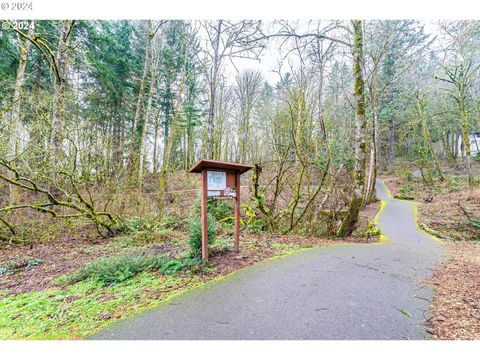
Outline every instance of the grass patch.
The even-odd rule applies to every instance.
[[[277,255],[282,255],[297,251],[302,249],[315,247],[311,244],[306,244],[286,243],[272,243],[271,245],[271,249],[275,251]]]
[[[223,253],[225,252],[232,251],[233,249],[233,239],[230,237],[223,237],[216,239],[215,243],[209,247],[210,251],[213,252]]]
[[[394,196],[395,199],[406,200],[413,200],[416,199],[412,196],[405,195],[401,194],[399,194]]]
[[[147,308],[158,304],[169,296],[194,286],[202,282],[201,278],[197,276],[183,277],[169,275],[161,277],[153,273],[145,272],[126,280],[122,284],[106,287],[100,282],[90,279],[78,283],[63,290],[51,290],[21,294],[0,299],[0,339],[78,339],[90,335],[109,324],[121,318],[135,314]]]

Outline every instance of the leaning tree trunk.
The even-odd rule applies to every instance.
[[[362,20],[353,20],[354,39],[353,46],[353,66],[354,88],[355,107],[356,111],[355,116],[355,158],[354,187],[348,209],[343,219],[337,232],[337,236],[342,237],[349,236],[355,228],[363,202],[366,168],[366,160],[367,146],[365,140],[366,123],[365,108],[364,81],[362,69],[363,63],[363,41]]]

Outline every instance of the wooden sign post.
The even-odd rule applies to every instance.
[[[252,168],[251,166],[234,163],[224,162],[212,160],[201,160],[192,167],[189,173],[200,173],[202,178],[201,181],[201,211],[202,233],[202,260],[208,260],[208,228],[207,205],[208,198],[235,198],[235,221],[234,244],[234,251],[239,252],[240,214],[240,175]]]

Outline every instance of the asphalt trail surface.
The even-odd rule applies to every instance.
[[[308,250],[289,256],[268,261],[251,266],[221,280],[212,282],[184,293],[134,317],[120,321],[94,335],[90,339],[423,339],[429,337],[424,328],[432,295],[432,288],[421,284],[422,280],[430,277],[435,266],[447,256],[446,252],[438,241],[418,229],[415,222],[414,203],[395,199],[389,196],[383,183],[379,181],[377,185],[377,196],[386,203],[378,218],[378,224],[387,239],[377,244],[348,244]]]

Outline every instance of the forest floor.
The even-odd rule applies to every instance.
[[[79,233],[92,231],[85,228],[68,228],[60,236],[26,244],[2,244],[0,250],[0,339],[78,339],[89,335],[117,320],[140,312],[186,290],[266,259],[289,254],[302,249],[344,243],[377,241],[378,237],[369,238],[355,237],[344,239],[329,239],[296,235],[260,234],[248,233],[242,234],[239,254],[232,251],[231,230],[222,230],[215,243],[211,245],[209,263],[189,270],[170,274],[163,274],[153,271],[144,271],[118,284],[106,285],[93,279],[88,278],[72,284],[64,281],[69,276],[78,273],[92,262],[132,253],[153,254],[164,254],[172,259],[184,257],[189,252],[187,232],[166,226],[151,227],[108,239],[102,239]],[[367,206],[362,212],[358,233],[366,232],[380,208],[379,202]]]
[[[438,269],[428,283],[434,287],[435,293],[428,323],[429,327],[428,331],[437,339],[480,339],[480,188],[476,187],[469,189],[465,176],[447,175],[445,182],[438,181],[434,189],[425,186],[420,178],[406,180],[404,177],[391,175],[382,177],[393,195],[411,198],[419,202],[418,209],[418,223],[421,228],[433,235],[444,240],[443,244],[450,254],[450,259]]]

